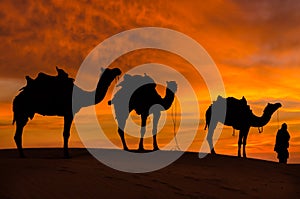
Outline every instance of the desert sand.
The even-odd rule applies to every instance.
[[[300,198],[300,164],[283,165],[278,163],[260,160],[239,158],[235,157],[220,155],[209,155],[200,160],[197,153],[186,153],[179,159],[170,165],[157,171],[139,174],[121,172],[105,166],[88,153],[87,149],[71,149],[72,158],[68,159],[62,159],[62,149],[25,149],[26,159],[20,159],[16,150],[12,149],[0,150],[0,198],[4,199],[13,198],[99,198],[129,198],[133,199],[138,198],[200,198]]]

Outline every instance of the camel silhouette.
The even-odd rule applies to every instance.
[[[212,141],[213,134],[218,122],[222,122],[220,118],[217,114],[212,115],[212,108],[217,107],[225,103],[227,104],[226,109],[226,115],[225,120],[223,123],[224,125],[231,126],[235,129],[239,130],[238,149],[238,157],[241,157],[241,146],[243,143],[243,157],[247,158],[246,157],[246,143],[248,134],[250,127],[262,127],[266,125],[270,120],[272,115],[276,110],[282,106],[280,103],[270,104],[269,102],[266,106],[261,117],[259,117],[253,114],[244,97],[240,100],[232,97],[224,98],[218,95],[217,101],[214,101],[212,105],[210,105],[206,112],[206,120],[205,131],[208,126],[208,131],[207,140],[209,144],[212,154],[216,154],[213,146]]]
[[[145,74],[144,76],[138,75],[133,76],[126,74],[123,81],[117,86],[123,87],[114,95],[113,100],[109,101],[109,105],[113,103],[118,126],[118,132],[120,136],[123,146],[123,150],[128,150],[125,140],[124,134],[124,130],[129,113],[134,109],[138,115],[141,115],[141,128],[140,132],[141,136],[138,151],[144,151],[143,138],[145,134],[147,117],[151,114],[153,114],[153,127],[152,131],[153,137],[153,150],[159,150],[156,138],[158,121],[159,121],[161,115],[161,111],[164,111],[170,108],[173,102],[175,93],[177,90],[177,85],[175,81],[167,82],[167,85],[165,97],[163,98],[157,93],[156,88],[156,84],[152,78]]]
[[[110,69],[103,69],[95,91],[85,91],[73,84],[74,80],[68,77],[68,74],[63,70],[56,67],[58,73],[57,76],[51,76],[44,73],[39,73],[37,78],[33,79],[26,75],[27,85],[20,89],[20,93],[13,99],[13,113],[14,111],[13,125],[16,121],[16,130],[14,139],[21,157],[24,157],[22,146],[22,134],[24,126],[28,123],[28,118],[33,119],[35,113],[50,116],[60,116],[64,117],[64,128],[63,132],[64,142],[64,157],[69,158],[68,145],[68,141],[70,134],[70,129],[73,119],[74,114],[78,112],[83,107],[94,105],[100,103],[105,96],[109,86],[114,79],[122,73],[119,68]],[[76,89],[77,93],[80,93],[80,99],[72,99],[73,89]],[[75,100],[77,107],[72,110],[72,100]],[[86,99],[95,99],[93,100],[84,100]]]

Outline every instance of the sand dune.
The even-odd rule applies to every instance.
[[[207,198],[299,198],[300,194],[299,186],[300,184],[300,165],[282,165],[272,162],[250,159],[241,159],[234,157],[218,155],[214,156],[209,155],[202,159],[198,159],[198,154],[194,153],[185,153],[181,158],[165,168],[154,172],[139,174],[121,172],[110,168],[102,164],[95,159],[84,149],[71,149],[72,159],[62,159],[62,149],[26,149],[25,151],[27,158],[23,159],[19,159],[16,150],[0,150],[0,198],[4,199],[11,198],[120,198]]]

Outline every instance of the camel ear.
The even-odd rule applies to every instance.
[[[105,69],[102,67],[100,68],[102,69],[100,69],[102,73],[103,73]]]

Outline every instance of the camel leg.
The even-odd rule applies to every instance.
[[[239,132],[238,146],[238,157],[241,157],[241,148],[243,137],[241,130]]]
[[[152,131],[153,137],[153,150],[159,150],[159,148],[157,142],[157,128],[159,119],[160,119],[161,114],[158,110],[158,112],[153,113],[153,127]]]
[[[244,128],[246,129],[241,129],[239,133],[238,148],[238,157],[241,157],[241,147],[243,144],[243,157],[246,158],[246,142],[249,130],[249,128]]]
[[[125,138],[124,127],[125,129],[126,119],[121,120],[120,118],[118,121],[118,132],[122,142],[123,148],[123,149],[127,151],[129,150],[126,144]]]
[[[22,143],[22,135],[24,126],[27,124],[28,120],[28,118],[26,117],[22,118],[21,116],[20,118],[16,119],[16,130],[14,138],[15,142],[19,152],[20,157],[23,158],[25,157],[23,152]]]
[[[137,150],[141,151],[144,151],[143,140],[146,130],[146,125],[147,117],[149,116],[142,114],[141,117],[141,128],[140,132],[141,136],[139,144],[139,149]]]
[[[213,137],[214,131],[217,125],[216,123],[212,123],[212,121],[210,126],[208,126],[208,131],[207,138],[206,138],[208,142],[211,152],[211,154],[216,154],[216,153],[213,146],[213,139],[212,141]]]
[[[246,129],[243,137],[243,157],[246,158],[247,158],[246,153],[247,136],[248,136],[249,129],[250,128]]]
[[[63,133],[64,141],[64,158],[69,158],[68,143],[68,142],[70,135],[70,130],[73,119],[73,116],[64,116],[64,129]]]

